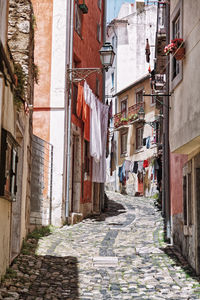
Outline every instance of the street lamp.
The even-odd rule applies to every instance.
[[[144,122],[144,124],[146,124],[154,128],[155,130],[156,126],[156,123],[160,122],[157,120],[155,120],[151,122],[146,122],[145,119],[145,114],[143,106],[142,108],[141,106],[138,112],[138,117],[139,121]]]
[[[99,51],[100,55],[100,57],[103,67],[107,72],[108,70],[108,68],[112,66],[114,59],[115,53],[113,49],[113,47],[110,42],[105,42],[105,43]]]
[[[86,68],[68,68],[67,71],[69,76],[68,77],[68,82],[78,82],[84,80],[90,75],[94,73],[99,73],[103,70],[105,70],[107,72],[110,66],[111,67],[112,66],[115,54],[115,53],[112,46],[109,42],[105,42],[105,43],[99,51],[100,55],[100,59],[102,63],[102,68],[92,68],[88,67]]]
[[[141,106],[138,112],[138,117],[139,121],[144,121],[145,114],[143,106],[142,108]]]

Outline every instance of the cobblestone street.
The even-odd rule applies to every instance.
[[[154,205],[153,199],[135,198],[111,192],[106,192],[109,199],[107,211],[100,216],[87,219],[77,225],[64,227],[56,230],[48,236],[40,239],[37,251],[37,256],[24,253],[19,256],[9,270],[12,276],[4,281],[0,290],[0,299],[24,299],[28,300],[57,299],[79,299],[83,300],[90,299],[98,300],[119,299],[172,299],[176,300],[183,299],[200,299],[200,288],[199,281],[182,257],[171,247],[163,242],[163,227],[161,213]]]

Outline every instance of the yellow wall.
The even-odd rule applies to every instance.
[[[128,159],[132,157],[134,155],[135,160],[142,160],[153,155],[154,151],[155,150],[148,149],[148,151],[142,150],[137,152],[136,149],[135,141],[136,133],[136,129],[137,123],[133,123],[135,124],[129,125],[128,133],[127,150],[127,156],[121,156],[121,135],[119,131],[118,140],[118,165],[121,165],[123,163],[124,159]],[[132,105],[136,104],[136,94],[139,90],[143,89],[147,95],[151,93],[150,82],[150,81],[151,80],[147,79],[142,82],[129,89],[118,96],[118,112],[121,112],[121,101],[127,97],[128,97],[128,107],[132,106]],[[145,119],[146,121],[150,121],[154,120],[154,115],[158,113],[154,105],[151,104],[151,97],[146,97],[145,95],[144,100],[145,104],[144,107],[145,115]],[[152,129],[149,125],[145,125],[144,128],[144,137],[147,136],[151,136],[152,134]]]
[[[7,267],[8,267],[10,259],[9,257],[10,249],[10,227],[11,221],[10,223],[11,209],[11,203],[7,200],[0,198],[0,245],[0,278],[5,272]]]

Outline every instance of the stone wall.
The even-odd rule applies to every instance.
[[[22,154],[18,164],[19,168],[23,170],[22,174],[19,174],[18,179],[18,190],[17,195],[18,201],[21,201],[21,242],[26,235],[28,230],[30,214],[30,184],[31,180],[30,176],[31,172],[31,162],[32,158],[31,151],[32,129],[32,111],[24,111],[28,104],[33,104],[34,76],[35,72],[34,59],[34,21],[35,23],[33,12],[32,5],[30,0],[10,0],[9,3],[8,32],[8,44],[15,63],[20,65],[23,71],[25,80],[24,89],[24,95],[22,95],[22,103],[19,110],[17,111],[16,122],[16,131],[20,133],[20,137],[19,141]]]

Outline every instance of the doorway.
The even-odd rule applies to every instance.
[[[80,208],[81,190],[81,165],[81,140],[79,136],[77,135],[73,135],[72,152],[72,197],[71,208],[71,212],[79,213],[80,212]]]

